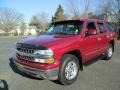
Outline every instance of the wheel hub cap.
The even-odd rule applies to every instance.
[[[76,77],[78,70],[78,69],[75,63],[74,62],[70,62],[66,65],[65,70],[65,77],[69,80],[70,80]]]
[[[108,56],[111,57],[113,53],[113,50],[111,46],[108,50]]]

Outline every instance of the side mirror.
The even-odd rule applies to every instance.
[[[97,30],[93,29],[89,29],[88,32],[89,35],[96,35],[97,34]]]

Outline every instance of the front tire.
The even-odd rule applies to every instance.
[[[73,55],[69,54],[65,54],[62,59],[61,62],[60,68],[59,72],[58,79],[59,80],[61,84],[65,85],[69,85],[76,81],[77,78],[79,73],[79,63],[77,57]]]

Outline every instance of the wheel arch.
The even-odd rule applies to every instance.
[[[78,58],[80,67],[80,70],[84,70],[83,69],[82,56],[81,52],[79,51],[81,50],[74,50],[64,53],[66,54],[70,54],[74,55]]]
[[[112,40],[108,43],[111,44],[112,44],[113,48],[113,52],[114,51],[114,47],[115,43],[114,40]]]

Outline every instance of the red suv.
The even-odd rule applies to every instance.
[[[85,63],[99,56],[103,55],[106,60],[112,59],[111,58],[113,54],[116,37],[116,36],[114,31],[109,29],[109,27],[106,23],[106,22],[102,20],[86,19],[82,19],[78,20],[74,20],[60,21],[51,23],[50,27],[49,27],[47,32],[46,32],[42,35],[30,38],[27,38],[19,41],[16,45],[16,51],[14,56],[13,59],[18,68],[19,69],[24,72],[33,76],[46,79],[53,80],[59,80],[62,84],[67,85],[71,84],[76,80],[79,73],[79,70],[82,70]]]

